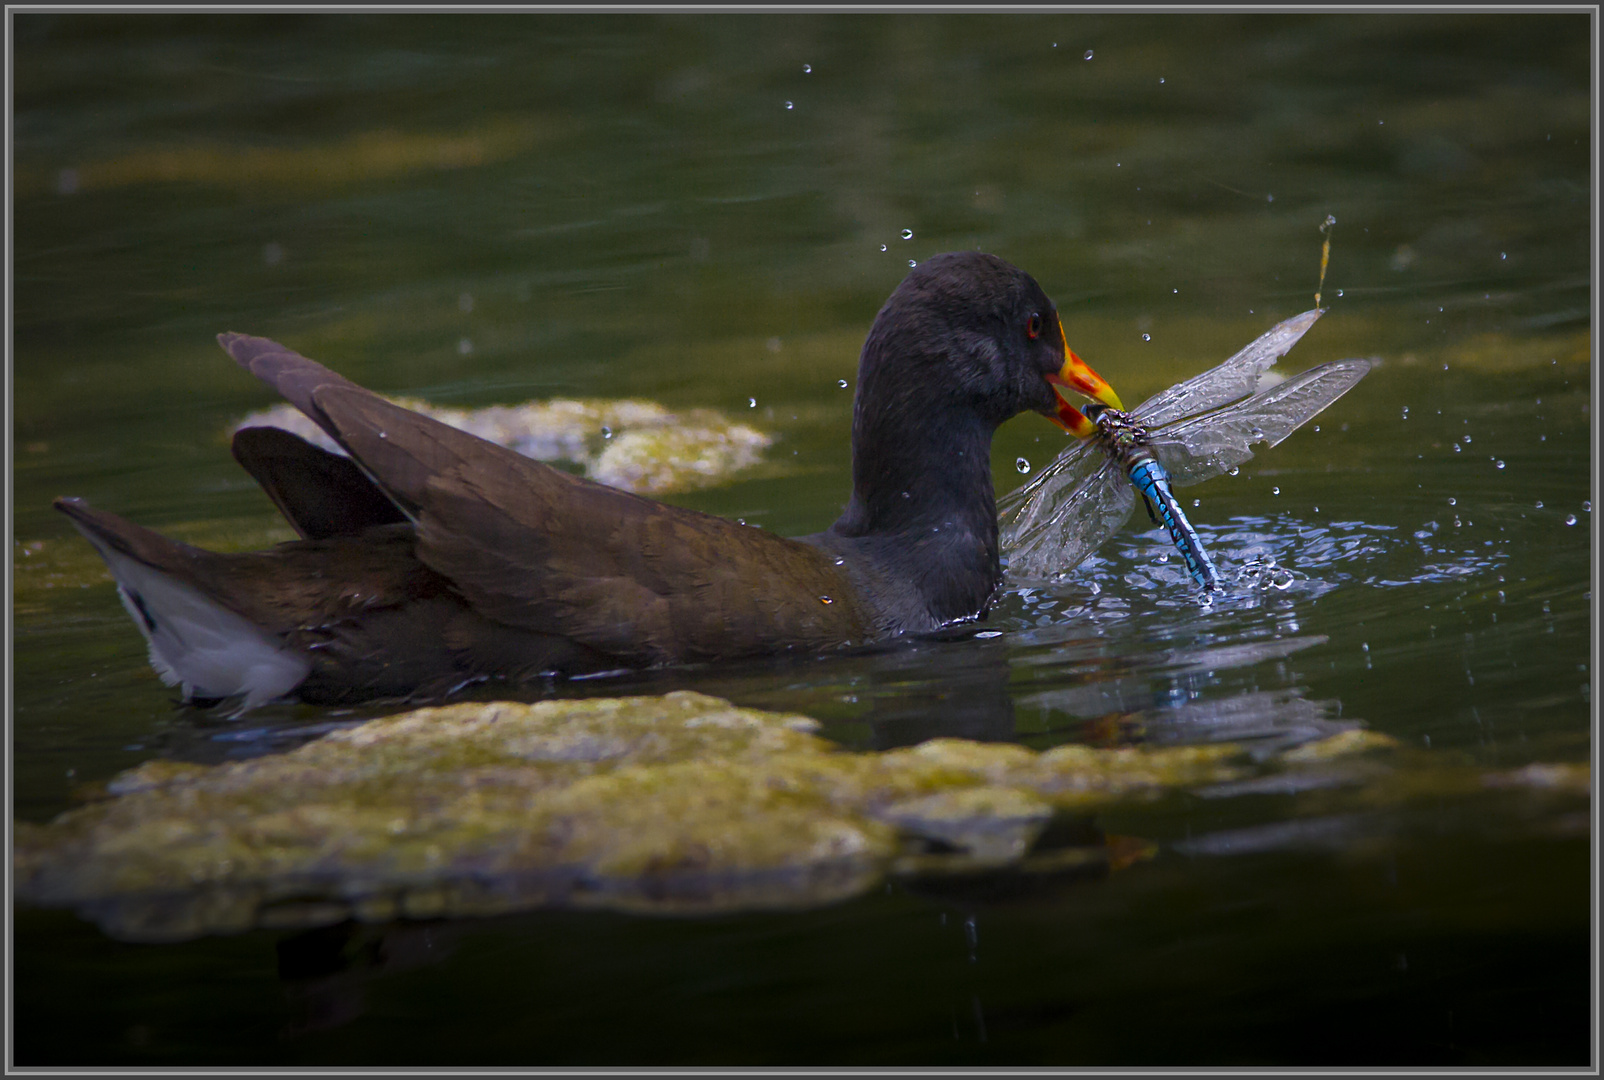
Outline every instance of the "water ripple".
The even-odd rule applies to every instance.
[[[1123,616],[1133,609],[1253,608],[1273,598],[1313,599],[1346,585],[1393,587],[1461,580],[1496,570],[1508,562],[1505,544],[1431,522],[1412,532],[1403,527],[1357,521],[1308,522],[1289,514],[1235,517],[1222,524],[1197,526],[1199,533],[1221,572],[1225,587],[1206,601],[1199,594],[1167,535],[1158,529],[1120,535],[1078,566],[1059,575],[1045,588],[1017,588],[1010,591],[1024,602],[1027,623],[1044,627],[1067,616],[1096,619]]]

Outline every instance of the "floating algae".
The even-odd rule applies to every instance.
[[[1254,758],[1237,745],[1102,749],[1065,745],[1040,753],[1018,745],[940,739],[884,752],[849,752],[820,737],[811,718],[742,708],[705,695],[682,691],[664,697],[456,705],[418,710],[332,732],[291,752],[213,767],[155,760],[113,778],[99,800],[64,813],[48,825],[17,824],[14,839],[15,897],[23,903],[74,908],[119,939],[173,941],[210,933],[398,918],[485,915],[542,907],[575,907],[671,913],[810,907],[859,895],[894,873],[905,878],[1085,862],[1090,855],[1032,850],[1050,820],[1127,798],[1229,783],[1255,774]],[[1357,753],[1391,740],[1348,738],[1332,752]]]
[[[736,473],[759,463],[771,437],[745,424],[734,423],[715,409],[697,408],[675,413],[654,402],[631,399],[555,399],[518,405],[468,409],[439,406],[414,398],[389,398],[392,402],[537,460],[578,464],[589,478],[625,490],[650,495],[698,489],[721,483]],[[234,427],[269,426],[283,428],[333,452],[342,452],[317,425],[292,406],[283,404],[247,415]]]

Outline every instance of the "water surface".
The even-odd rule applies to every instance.
[[[1324,217],[1336,216],[1324,316],[1281,366],[1363,355],[1377,364],[1356,389],[1281,446],[1182,496],[1232,590],[1205,609],[1163,534],[1138,521],[1053,588],[1005,593],[981,637],[864,656],[649,673],[558,688],[562,695],[699,691],[817,717],[846,746],[884,748],[944,735],[1030,744],[1287,740],[1311,725],[1357,720],[1400,741],[1399,791],[1182,792],[1098,816],[1087,827],[1156,844],[1157,855],[1102,877],[934,894],[900,889],[818,911],[680,920],[575,913],[243,935],[161,947],[120,944],[68,912],[15,911],[17,1064],[1586,1064],[1590,1050],[1591,800],[1534,785],[1430,795],[1439,769],[1494,773],[1590,761],[1593,661],[1590,23],[1574,15],[356,16],[15,16],[12,813],[41,822],[73,805],[73,789],[158,756],[213,762],[289,747],[352,715],[277,705],[237,722],[173,705],[95,557],[47,503],[66,493],[205,546],[244,550],[290,536],[227,450],[226,430],[272,397],[216,349],[219,330],[271,335],[376,389],[469,407],[553,397],[647,397],[672,408],[715,407],[776,437],[765,468],[674,501],[795,534],[824,528],[847,497],[851,386],[863,332],[913,259],[979,246],[1030,270],[1060,305],[1071,345],[1133,402],[1213,364],[1313,301]],[[1052,459],[1065,437],[1026,416],[998,434],[993,475],[1004,491]]]

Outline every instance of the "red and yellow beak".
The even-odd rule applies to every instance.
[[[1066,338],[1064,349],[1066,360],[1058,373],[1046,376],[1047,381],[1057,387],[1065,387],[1103,404],[1119,410],[1123,409],[1120,399],[1108,382],[1095,372],[1068,347]],[[1069,433],[1084,438],[1095,432],[1097,426],[1063,398],[1060,390],[1060,399],[1054,420]],[[1063,332],[1061,322],[1059,328],[1062,337]]]

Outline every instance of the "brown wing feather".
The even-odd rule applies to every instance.
[[[225,333],[218,341],[243,366],[272,385],[345,447],[368,475],[418,526],[418,557],[451,581],[480,613],[505,624],[564,636],[633,664],[721,658],[860,639],[873,632],[873,619],[834,560],[816,548],[712,516],[665,505],[574,477],[390,403],[324,367],[268,339]]]
[[[321,386],[340,386],[366,393],[370,393],[344,377],[270,339],[229,332],[218,335],[219,344],[243,367],[267,383],[338,441],[338,434],[321,414],[313,400],[313,392]]]
[[[738,656],[791,647],[814,647],[865,637],[871,626],[843,572],[826,553],[806,544],[695,511],[677,508],[572,476],[398,406],[353,386],[322,385],[313,391],[313,404],[338,439],[418,525],[418,557],[453,583],[480,613],[503,623],[565,636],[633,663],[673,662]]]
[[[330,453],[281,428],[249,427],[238,430],[231,441],[234,458],[252,475],[304,539],[313,540],[339,536],[354,536],[373,526],[404,522],[406,517],[351,459]]]

